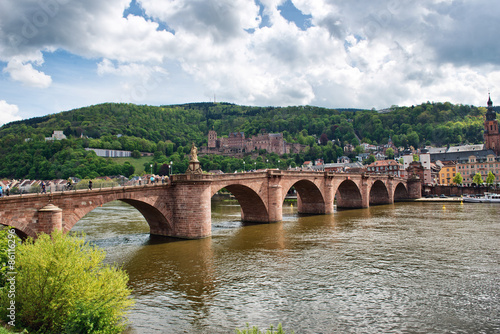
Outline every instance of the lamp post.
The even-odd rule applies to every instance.
[[[280,160],[278,158],[278,171],[280,168]]]
[[[256,171],[256,162],[254,162],[254,171]]]
[[[269,167],[269,163],[268,165],[269,160],[267,158],[266,160],[266,169],[270,168]]]
[[[244,162],[243,160],[244,172],[246,172],[245,164],[245,160]]]
[[[170,161],[169,170],[170,168],[170,174],[172,174],[173,168],[173,163],[174,162]]]
[[[151,175],[153,174],[153,170],[152,167],[153,169],[153,164],[150,164],[151,170]]]

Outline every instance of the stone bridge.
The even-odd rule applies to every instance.
[[[215,175],[211,174],[189,174],[173,175],[169,184],[134,186],[60,192],[45,194],[33,194],[4,197],[0,199],[0,224],[12,226],[21,237],[35,237],[40,233],[49,233],[55,230],[70,231],[79,220],[95,208],[111,201],[120,200],[133,206],[142,213],[150,227],[151,234],[190,239],[204,238],[211,235],[211,197],[224,187],[233,194],[240,204],[242,221],[248,222],[265,223],[282,221],[282,205],[288,192],[292,187],[297,191],[298,212],[306,214],[330,214],[334,212],[334,200],[338,208],[365,208],[371,205],[390,204],[400,200],[419,198],[421,194],[420,180],[407,180],[386,175],[269,170],[260,172]]]

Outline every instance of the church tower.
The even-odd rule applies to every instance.
[[[484,131],[484,140],[485,144],[484,148],[493,150],[497,156],[500,156],[500,136],[498,124],[498,120],[496,118],[496,113],[493,109],[493,104],[489,95],[488,104],[488,108],[484,125],[485,126]]]

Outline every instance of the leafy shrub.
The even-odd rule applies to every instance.
[[[16,256],[11,253],[7,250],[15,248],[11,243],[18,244],[21,240],[15,235],[14,230],[10,227],[4,227],[0,229],[0,288],[4,287],[6,283],[8,277],[7,273],[10,271],[10,267],[9,260],[11,260],[11,256]]]
[[[128,275],[122,270],[103,264],[105,253],[85,242],[83,238],[66,235],[57,231],[49,235],[43,234],[35,241],[30,238],[16,248],[16,291],[15,295],[16,325],[25,327],[32,333],[119,333],[125,329],[126,323],[124,316],[133,303],[129,297],[131,292],[127,287]],[[0,293],[1,317],[7,320],[5,311],[9,301],[5,287]]]
[[[236,334],[286,334],[286,333],[283,329],[281,323],[278,326],[275,332],[273,325],[271,325],[269,329],[264,332],[260,331],[258,327],[254,326],[251,329],[249,325],[247,322],[246,327],[246,328],[242,330],[236,329]],[[290,334],[294,334],[293,330]]]

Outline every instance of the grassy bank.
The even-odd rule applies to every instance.
[[[113,161],[120,164],[123,164],[128,161],[135,169],[135,174],[140,174],[145,171],[144,167],[144,163],[150,163],[154,157],[150,156],[148,157],[142,157],[138,159],[136,159],[131,157],[115,158],[109,158]],[[150,171],[145,172],[149,174]]]

